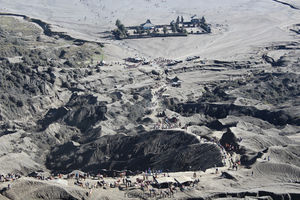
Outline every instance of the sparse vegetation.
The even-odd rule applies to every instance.
[[[168,31],[166,26],[164,26],[163,28],[163,32],[166,36],[167,32]]]
[[[153,25],[149,19],[144,23],[139,26],[126,27],[122,24],[120,20],[116,20],[116,29],[112,31],[114,38],[119,40],[124,39],[130,39],[148,37],[172,36],[186,36],[189,34],[197,34],[210,33],[211,31],[210,25],[206,23],[205,17],[193,19],[193,18],[189,21],[185,22],[183,16],[178,16],[174,22],[174,20],[168,25]]]
[[[115,24],[117,28],[117,30],[116,28],[113,32],[113,36],[114,35],[116,39],[123,39],[127,37],[128,35],[127,29],[125,27],[121,22],[119,19],[117,19]],[[139,33],[138,29],[137,32]]]
[[[200,21],[200,22],[199,26],[204,29],[207,33],[211,33],[211,28],[210,27],[206,22],[206,20],[204,16],[203,16]]]

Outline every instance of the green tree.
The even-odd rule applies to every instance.
[[[120,27],[121,23],[122,22],[118,19],[117,19],[115,24],[117,27],[118,29]]]
[[[139,34],[139,36],[142,32],[141,27],[139,25],[136,29],[137,34]]]
[[[171,25],[171,29],[174,34],[176,31],[176,27],[174,23]]]
[[[184,29],[185,30],[183,26],[180,28],[180,32],[183,33],[184,33]]]
[[[202,24],[202,28],[208,33],[211,33],[211,29],[209,25],[208,24],[204,24],[203,26]]]
[[[127,37],[128,35],[127,29],[126,28],[121,22],[119,19],[117,19],[115,24],[117,27],[118,28],[113,31],[113,35],[114,35],[116,39],[122,39]]]
[[[122,24],[119,26],[120,31],[124,33],[126,30],[125,26]]]
[[[183,33],[188,34],[188,31],[185,29],[183,29]]]
[[[176,22],[178,25],[180,22],[180,17],[178,15]]]
[[[167,31],[167,27],[165,26],[163,26],[163,31],[166,36]]]
[[[180,32],[179,24],[177,23],[175,23],[175,29],[176,31],[174,32]]]
[[[181,23],[183,24],[184,23],[184,19],[182,15],[181,17]]]
[[[123,33],[119,30],[121,29],[116,29],[113,31],[113,35],[114,35],[116,39],[122,39],[123,37]]]
[[[202,24],[206,24],[206,20],[204,16],[203,16],[200,21]]]

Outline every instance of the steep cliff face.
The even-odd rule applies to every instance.
[[[89,129],[93,129],[91,128],[98,122],[105,120],[105,114],[107,110],[105,102],[101,102],[97,101],[97,97],[90,95],[79,95],[75,93],[71,97],[69,101],[65,106],[55,109],[50,109],[44,117],[44,118],[39,121],[39,123],[45,130],[50,124],[59,122],[60,123],[64,123],[69,126],[73,126],[79,128],[83,133]]]
[[[26,174],[38,168],[44,168],[44,158],[48,150],[54,146],[72,140],[80,140],[80,136],[89,130],[89,134],[90,138],[98,138],[101,134],[101,127],[92,127],[97,123],[105,119],[106,107],[104,102],[100,102],[91,94],[77,94],[78,90],[73,90],[77,85],[75,80],[88,76],[90,72],[86,70],[78,70],[78,66],[86,67],[86,63],[81,63],[95,55],[99,55],[99,45],[95,44],[86,44],[82,43],[78,46],[72,41],[61,40],[45,36],[40,28],[33,23],[27,22],[21,18],[14,17],[0,16],[0,23],[0,114],[0,136],[3,147],[0,151],[2,167],[3,172],[12,171],[18,172]],[[67,63],[72,63],[72,68]]]
[[[222,166],[222,155],[219,148],[214,144],[200,144],[196,137],[180,131],[154,131],[142,134],[135,136],[113,135],[115,136],[104,136],[99,139],[76,147],[73,143],[68,143],[55,148],[50,154],[47,161],[48,168],[58,172],[63,171],[69,172],[75,169],[81,169],[85,171],[97,172],[101,169],[114,169],[121,170],[126,169],[134,171],[138,170],[142,171],[149,168],[157,170],[162,169],[172,171],[197,170],[204,170],[216,166]]]

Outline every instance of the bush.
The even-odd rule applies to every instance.
[[[16,98],[13,96],[9,96],[9,101],[14,102],[12,103],[16,103]]]
[[[33,65],[33,63],[30,57],[26,55],[25,56],[24,55],[22,59],[23,61],[23,62],[29,65]]]
[[[114,35],[116,39],[123,39],[127,37],[128,35],[127,29],[125,27],[120,21],[121,20],[117,20],[116,22],[117,30],[116,28],[113,32],[113,36]]]
[[[71,88],[71,86],[69,82],[63,82],[62,85],[63,88]]]
[[[23,107],[24,105],[23,101],[22,100],[18,100],[17,103],[18,108],[19,107]]]

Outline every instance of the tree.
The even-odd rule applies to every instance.
[[[137,27],[136,28],[136,32],[137,34],[141,34],[141,27],[139,26]]]
[[[121,21],[118,19],[117,18],[115,25],[119,28],[121,24]]]
[[[177,22],[175,25],[175,29],[176,31],[174,32],[180,32],[179,25]]]
[[[178,25],[180,22],[180,17],[178,15],[176,22]]]
[[[211,33],[211,29],[209,25],[206,24],[201,27],[208,33]]]
[[[122,23],[119,27],[120,31],[124,33],[126,32],[126,29],[124,25]]]
[[[184,29],[185,30],[183,26],[180,28],[180,32],[183,33],[184,33]]]
[[[113,32],[113,36],[114,35],[116,39],[122,39],[123,38],[123,34],[122,33],[119,29],[115,29]]]
[[[117,27],[118,28],[114,30],[113,33],[117,40],[118,39],[122,39],[128,36],[127,30],[125,26],[123,25],[119,19],[117,19],[115,24]]]
[[[202,24],[206,24],[206,20],[204,16],[203,16],[200,21]]]
[[[184,23],[184,19],[182,15],[181,17],[181,23],[183,24]]]
[[[167,27],[165,26],[163,26],[163,31],[166,36],[167,31]]]
[[[174,23],[171,25],[171,29],[174,34],[176,31],[176,27]]]

